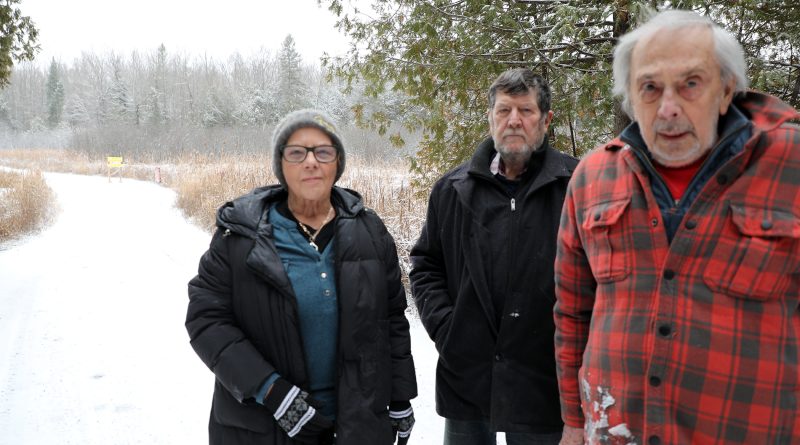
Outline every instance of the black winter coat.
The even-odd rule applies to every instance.
[[[307,389],[307,376],[294,292],[272,240],[272,227],[268,219],[269,207],[286,198],[286,192],[278,185],[258,189],[222,206],[217,215],[218,229],[200,262],[198,275],[189,282],[189,301],[186,325],[193,348],[216,377],[209,428],[211,444],[293,444],[266,409],[252,398],[268,376],[275,371],[294,385]],[[404,313],[406,303],[394,242],[379,217],[372,211],[365,208],[356,192],[334,187],[333,194],[337,212],[333,242],[339,310],[339,333],[337,357],[337,445],[391,444],[393,439],[388,414],[389,402],[409,400],[417,395],[414,365],[410,349],[409,325]]]
[[[423,323],[439,353],[436,375],[436,410],[442,417],[464,420],[489,419],[495,431],[544,433],[561,431],[562,426],[554,354],[554,263],[559,220],[567,185],[578,160],[546,147],[542,156],[533,155],[522,183],[513,195],[490,173],[489,165],[496,152],[491,138],[482,143],[471,160],[444,175],[432,188],[424,230],[411,252],[413,269],[410,275],[413,295]]]

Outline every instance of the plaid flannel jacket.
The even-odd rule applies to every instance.
[[[800,118],[798,112],[775,98],[751,91],[736,102],[753,123],[753,132],[743,151],[724,163],[704,185],[669,244],[648,175],[630,147],[617,139],[595,150],[580,162],[568,189],[559,233],[556,263],[556,353],[564,422],[573,427],[583,427],[588,444],[800,444],[800,368],[798,364],[800,325],[800,128],[785,121]]]

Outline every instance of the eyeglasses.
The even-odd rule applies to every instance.
[[[309,152],[313,152],[316,160],[321,163],[331,163],[337,159],[338,153],[336,147],[328,145],[322,145],[314,147],[308,147],[300,145],[288,145],[283,148],[282,154],[282,158],[289,163],[300,163],[305,160]]]

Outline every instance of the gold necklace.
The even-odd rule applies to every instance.
[[[332,205],[323,221],[319,228],[312,234],[305,224],[303,224],[298,218],[297,221],[302,231],[306,234],[309,239],[309,245],[319,252],[319,248],[315,242],[317,235],[321,232],[323,227],[329,222],[334,214],[334,210]]]

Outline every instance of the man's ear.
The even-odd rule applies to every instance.
[[[735,90],[736,80],[732,75],[731,77],[723,86],[723,94],[720,103],[719,113],[721,116],[726,114],[733,99]]]
[[[549,110],[544,118],[544,127],[546,132],[549,128],[550,123],[551,124],[554,114],[552,110]]]

